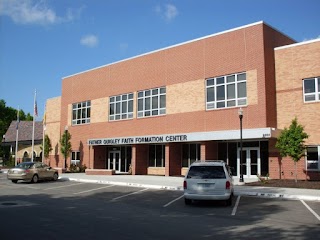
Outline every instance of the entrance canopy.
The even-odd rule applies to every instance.
[[[108,138],[88,139],[87,143],[92,146],[103,145],[111,145],[144,144],[155,144],[159,143],[180,142],[193,142],[202,141],[225,140],[236,140],[240,139],[240,130],[230,130],[226,131],[199,132],[192,133],[170,134],[159,135],[137,136],[124,137],[114,138]],[[273,128],[258,128],[256,129],[244,129],[242,139],[265,139],[277,137],[280,131]]]

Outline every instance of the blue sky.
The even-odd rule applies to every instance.
[[[77,0],[0,0],[0,99],[4,99],[9,106],[22,109],[27,113],[33,114],[34,91],[37,90],[37,103],[39,115],[38,120],[42,119],[46,99],[61,95],[61,86],[62,78],[76,73],[172,45],[260,21],[265,22],[299,42],[314,39],[320,37],[320,0],[314,0],[176,0]]]

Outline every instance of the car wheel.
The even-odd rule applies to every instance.
[[[17,180],[12,180],[13,183],[17,183],[19,181]]]
[[[57,181],[58,179],[58,173],[54,173],[53,177],[53,181]]]
[[[184,201],[185,199],[185,204],[188,205],[189,205],[193,202],[192,201],[191,199],[186,199],[185,197]]]
[[[233,196],[231,194],[229,198],[229,199],[226,200],[226,206],[231,206],[232,204],[232,200]]]
[[[34,175],[31,182],[33,183],[37,183],[39,179],[38,176],[39,175]]]

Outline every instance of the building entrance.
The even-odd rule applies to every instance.
[[[256,177],[261,174],[261,168],[260,163],[261,165],[260,155],[260,151],[258,147],[246,147],[242,149],[242,161],[243,176],[249,178]],[[240,176],[240,148],[238,148],[237,161],[237,175]]]
[[[117,172],[121,172],[121,151],[109,151],[108,155],[108,159],[106,168],[111,170],[115,170]]]

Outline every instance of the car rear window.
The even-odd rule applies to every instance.
[[[223,166],[191,166],[187,176],[187,178],[200,179],[222,179],[226,178],[225,173]]]
[[[21,163],[17,165],[17,168],[29,169],[30,168],[35,164],[33,163]]]

